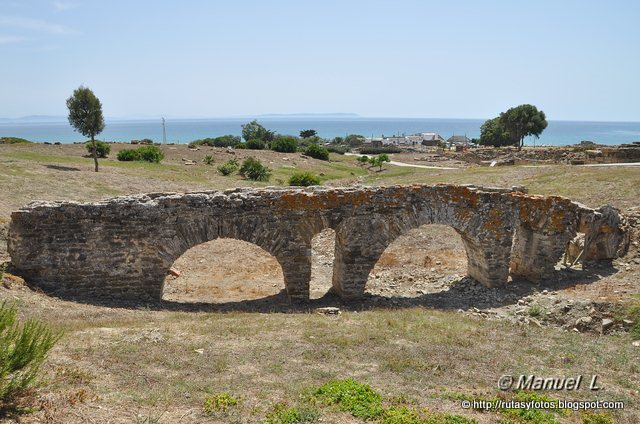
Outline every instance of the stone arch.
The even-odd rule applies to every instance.
[[[227,217],[204,217],[196,221],[190,220],[177,221],[173,231],[159,243],[157,254],[161,261],[160,272],[148,277],[158,282],[157,287],[153,288],[153,297],[162,297],[162,283],[166,274],[174,262],[188,250],[195,246],[220,238],[236,239],[256,245],[275,257],[282,269],[287,295],[293,300],[306,300],[309,296],[309,282],[311,274],[311,239],[318,225],[312,225],[302,222],[298,225],[277,225],[277,217],[266,217],[258,215],[246,215]]]
[[[275,257],[257,245],[237,239],[219,237],[213,240],[194,246],[186,251],[171,266],[178,274],[169,274],[165,276],[162,288],[162,300],[183,303],[219,303],[256,300],[279,295],[284,288],[284,276],[282,267]]]
[[[490,287],[502,285],[507,281],[509,273],[509,257],[511,249],[511,228],[501,228],[509,232],[509,237],[493,237],[493,233],[481,231],[486,222],[479,211],[471,213],[447,206],[435,209],[431,207],[404,210],[391,214],[372,213],[366,216],[354,217],[344,220],[336,229],[336,248],[333,279],[333,289],[343,298],[356,298],[362,296],[369,274],[384,251],[397,238],[413,229],[429,224],[449,225],[461,236],[467,256],[467,275]]]

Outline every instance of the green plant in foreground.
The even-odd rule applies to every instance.
[[[320,185],[321,183],[320,178],[314,174],[310,172],[304,172],[294,173],[289,180],[289,186],[305,186]]]
[[[405,406],[392,406],[385,409],[380,419],[381,424],[474,424],[478,422],[475,419],[448,413],[431,413],[426,409],[419,411],[417,409]]]
[[[229,409],[238,405],[239,405],[240,401],[238,399],[227,392],[216,394],[205,397],[203,408],[204,412],[209,414],[215,412],[225,412]]]
[[[263,165],[260,161],[252,157],[250,157],[243,161],[242,165],[239,170],[239,173],[244,177],[251,180],[258,181],[268,181],[271,174],[271,170]]]
[[[20,325],[17,320],[17,312],[15,306],[7,306],[5,301],[0,306],[0,417],[9,409],[19,406],[14,404],[17,398],[28,388],[33,386],[48,352],[63,335],[59,332],[53,331],[41,322],[31,319]]]
[[[267,414],[263,422],[265,424],[293,424],[317,421],[320,415],[317,410],[310,408],[289,407],[286,403],[276,403]]]
[[[341,411],[349,412],[356,417],[366,419],[372,419],[380,417],[384,411],[381,395],[375,391],[372,387],[367,384],[359,383],[351,379],[334,380],[327,383],[316,390],[314,394],[321,402],[327,405],[337,405]]]
[[[235,159],[231,159],[222,165],[218,166],[217,170],[222,174],[222,175],[227,176],[238,170],[239,166],[238,161]]]
[[[609,414],[605,413],[599,413],[588,411],[581,414],[582,422],[584,424],[613,424],[614,422],[612,418]]]

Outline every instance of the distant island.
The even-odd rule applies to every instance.
[[[257,115],[257,117],[332,117],[349,118],[360,117],[360,115],[355,113],[292,113],[290,114],[265,114]]]

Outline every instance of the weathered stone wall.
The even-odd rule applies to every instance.
[[[485,189],[469,186],[435,185],[412,185],[384,187],[283,189],[239,189],[181,194],[163,193],[121,197],[95,203],[33,203],[13,213],[9,231],[8,246],[13,269],[31,283],[45,289],[83,295],[124,299],[157,299],[161,297],[163,281],[173,262],[191,247],[218,238],[233,238],[257,244],[278,259],[283,271],[286,289],[292,300],[308,299],[311,270],[311,239],[325,228],[336,230],[333,288],[344,298],[355,298],[363,293],[369,273],[387,246],[404,233],[425,224],[444,224],[453,227],[462,237],[468,256],[468,275],[488,286],[502,286],[510,275],[536,281],[549,275],[578,230],[586,228],[595,242],[604,237],[612,244],[610,228],[604,232],[596,225],[602,214],[564,198],[531,196],[509,190]]]

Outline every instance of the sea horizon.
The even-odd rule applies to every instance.
[[[272,114],[229,117],[197,118],[165,118],[166,143],[185,144],[198,139],[229,134],[241,136],[241,125],[255,119],[275,133],[297,135],[303,129],[315,129],[320,137],[329,139],[350,134],[359,134],[370,137],[414,134],[424,132],[436,132],[446,139],[454,135],[465,135],[470,138],[479,138],[480,127],[487,119],[447,118],[420,118],[368,117],[350,113],[332,113],[328,114]],[[531,137],[525,138],[525,145],[544,145],[555,146],[576,144],[586,140],[605,145],[616,145],[629,143],[640,140],[640,122],[550,120],[549,125],[538,139]],[[0,137],[18,137],[37,142],[59,142],[65,144],[83,141],[87,139],[73,130],[64,117],[44,116],[41,122],[37,121],[38,116],[0,120]],[[113,117],[106,119],[105,129],[96,139],[114,142],[125,142],[146,138],[163,143],[162,118],[150,117],[131,118]]]

